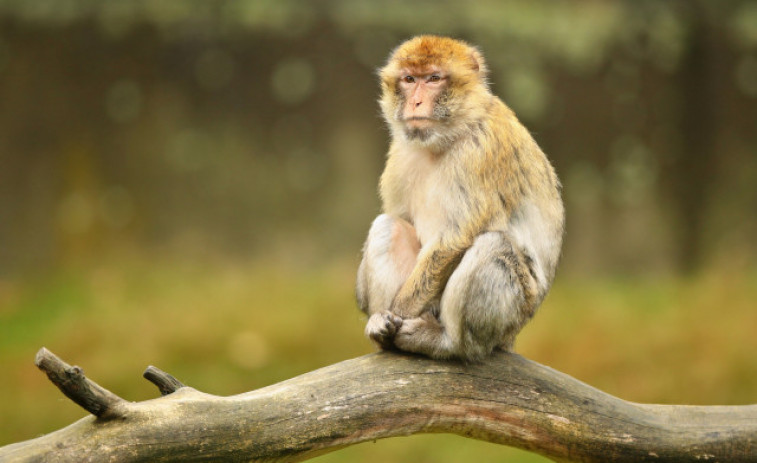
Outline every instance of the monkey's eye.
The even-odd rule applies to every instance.
[[[437,82],[441,81],[441,76],[437,74],[433,74],[429,77],[428,81],[431,82]]]
[[[402,77],[403,82],[408,83],[413,83],[415,82],[415,78],[414,77],[410,75],[407,75]]]

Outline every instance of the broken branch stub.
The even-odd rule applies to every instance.
[[[43,347],[36,353],[35,363],[38,368],[46,373],[47,377],[70,399],[95,416],[102,418],[118,416],[125,401],[111,392],[85,377],[83,370],[77,366],[71,366]]]

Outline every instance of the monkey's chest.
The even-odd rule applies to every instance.
[[[384,207],[387,212],[404,218],[412,223],[422,245],[434,241],[446,227],[454,226],[454,219],[457,215],[455,211],[457,202],[454,197],[454,185],[450,184],[452,180],[446,160],[434,156],[422,149],[406,150],[391,157],[382,180],[382,196],[385,200]]]
[[[449,188],[436,172],[433,171],[414,177],[408,184],[406,200],[406,205],[411,221],[416,229],[418,237],[422,245],[432,241],[437,238],[444,228],[451,225],[450,220],[454,215],[450,210],[452,200]]]

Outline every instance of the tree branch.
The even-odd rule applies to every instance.
[[[70,367],[43,349],[36,362],[65,394],[94,415],[45,436],[0,448],[0,462],[54,461],[58,462],[143,461],[300,461],[359,442],[416,433],[450,433],[530,450],[559,461],[612,462],[757,461],[757,405],[735,406],[677,406],[633,404],[611,396],[563,374],[513,354],[503,353],[476,365],[437,361],[395,353],[377,353],[338,363],[262,389],[230,397],[208,395],[185,386],[166,373],[151,367],[145,374],[165,395],[157,399],[134,403],[124,401],[84,377],[79,368]]]
[[[114,417],[121,414],[125,401],[116,395],[86,378],[81,367],[69,365],[43,347],[36,353],[35,364],[40,370],[44,371],[50,380],[70,399],[95,416],[102,418]]]
[[[143,377],[157,386],[163,396],[170,394],[178,390],[178,389],[186,386],[174,377],[171,375],[153,366],[148,366],[143,375]]]

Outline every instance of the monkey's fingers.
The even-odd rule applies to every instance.
[[[365,332],[367,336],[382,347],[387,348],[392,347],[394,338],[397,332],[402,325],[403,320],[390,312],[374,313],[367,322]]]

